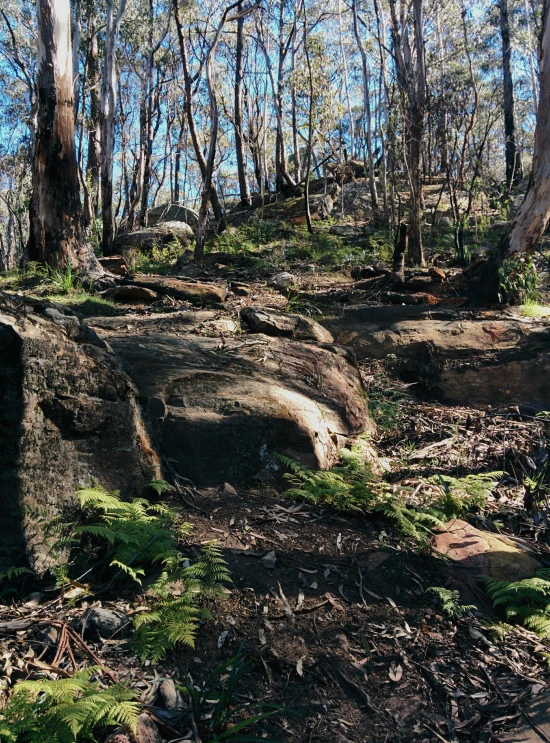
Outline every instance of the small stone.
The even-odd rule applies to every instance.
[[[180,693],[176,688],[174,681],[171,679],[166,679],[159,685],[159,696],[163,703],[166,710],[181,710],[184,706],[183,700]]]
[[[276,564],[276,555],[274,551],[269,551],[261,560],[261,561],[266,569],[271,570],[275,568]]]
[[[162,743],[162,739],[157,727],[148,715],[143,713],[138,716],[135,737],[136,743]]]
[[[223,492],[227,495],[236,497],[238,494],[235,488],[230,484],[226,482],[225,481],[223,488]]]
[[[90,611],[86,621],[86,626],[95,630],[102,637],[107,638],[111,636],[124,625],[126,621],[126,616],[108,609],[99,608],[95,608]]]
[[[235,295],[240,296],[248,296],[251,292],[250,287],[246,284],[238,282],[231,282],[230,286],[231,290]]]
[[[376,272],[380,274],[388,273],[391,271],[389,269],[383,261],[379,261],[374,264],[374,268]]]
[[[442,282],[444,282],[446,278],[446,272],[440,268],[435,266],[433,266],[429,268],[429,273],[433,278]]]
[[[98,261],[105,270],[117,276],[124,277],[128,275],[128,270],[125,259],[120,254],[98,258]]]
[[[294,285],[295,281],[295,277],[291,274],[287,272],[282,272],[271,277],[267,282],[269,286],[278,290],[278,291],[282,291]]]

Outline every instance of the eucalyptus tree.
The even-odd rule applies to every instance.
[[[89,279],[100,278],[103,272],[82,230],[82,212],[79,194],[79,179],[75,152],[73,64],[71,44],[71,16],[69,0],[37,0],[38,53],[36,130],[33,157],[33,191],[32,195],[29,257],[55,267],[70,266]]]

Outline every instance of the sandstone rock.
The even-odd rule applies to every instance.
[[[223,486],[223,490],[224,494],[225,494],[232,497],[238,497],[238,494],[235,488],[229,483],[225,482]]]
[[[143,713],[139,715],[136,728],[135,739],[136,743],[162,743],[162,738],[155,724],[147,714]]]
[[[241,318],[253,332],[274,336],[292,337],[301,340],[322,343],[333,343],[333,338],[330,332],[311,319],[297,314],[280,314],[274,311],[250,306],[242,309],[240,314]]]
[[[414,277],[405,282],[405,289],[413,291],[424,291],[434,283],[432,276],[414,276]]]
[[[166,418],[157,423],[164,455],[175,460],[181,473],[199,486],[217,486],[227,482],[239,487],[257,478],[268,481],[278,478],[283,471],[274,452],[290,455],[310,467],[329,468],[337,460],[339,450],[351,437],[365,430],[373,431],[357,370],[349,362],[345,351],[336,347],[324,348],[285,338],[255,334],[253,343],[245,343],[238,337],[226,339],[223,354],[219,353],[219,339],[187,333],[181,324],[177,335],[168,333],[161,323],[157,331],[145,335],[124,331],[102,331],[117,354],[123,358],[145,395],[163,399],[167,409]]]
[[[291,274],[287,272],[283,272],[275,275],[268,280],[267,284],[271,287],[276,289],[279,291],[283,291],[294,285],[295,281],[295,277]]]
[[[230,286],[231,290],[235,295],[240,296],[248,296],[251,292],[251,287],[246,284],[238,282],[231,282]]]
[[[148,251],[152,249],[154,245],[161,247],[177,239],[184,244],[194,239],[194,233],[192,228],[184,222],[165,222],[154,227],[150,227],[130,233],[119,235],[113,240],[113,249],[117,251],[124,256],[128,251],[136,248],[143,251]]]
[[[429,275],[441,282],[445,282],[447,274],[444,270],[436,266],[432,266],[429,270]]]
[[[392,304],[419,305],[430,304],[428,305],[436,304],[439,300],[435,297],[429,294],[423,293],[406,294],[402,293],[388,291],[381,294],[381,299]]]
[[[276,566],[276,562],[277,560],[276,555],[274,551],[269,551],[265,556],[260,559],[265,568],[269,570],[273,570]]]
[[[45,514],[52,517],[80,486],[90,486],[94,476],[107,489],[121,489],[125,496],[139,495],[145,485],[158,470],[158,460],[152,448],[139,406],[137,389],[106,344],[78,318],[37,302],[23,307],[5,295],[0,295],[0,485],[1,524],[3,537],[0,544],[0,563],[17,564],[22,550],[26,550],[32,566],[40,572],[48,563],[48,554],[44,542]]]
[[[536,570],[541,566],[518,540],[514,540],[502,535],[479,530],[461,519],[453,519],[445,524],[445,531],[434,536],[431,543],[434,552],[443,556],[457,565],[500,580],[515,581],[534,576]]]
[[[98,258],[98,261],[105,270],[117,276],[124,277],[128,275],[128,271],[125,259],[119,255],[112,255],[110,256]]]
[[[407,380],[417,379],[419,387],[438,399],[452,403],[480,406],[512,403],[532,405],[538,409],[550,409],[550,320],[520,317],[500,312],[477,311],[475,315],[469,310],[430,309],[425,307],[373,306],[347,308],[343,316],[322,319],[322,324],[332,332],[337,343],[352,347],[358,358],[385,358],[390,354],[397,356],[396,372],[407,376]]]
[[[351,273],[352,278],[357,279],[367,279],[373,277],[377,277],[379,274],[373,266],[368,265],[366,266],[357,266],[352,268]]]
[[[141,303],[150,304],[158,300],[159,297],[157,293],[147,288],[129,284],[130,285],[123,285],[111,288],[101,293],[101,296],[125,303]]]
[[[132,277],[132,283],[137,286],[146,288],[163,295],[168,295],[174,298],[188,301],[194,304],[215,303],[222,303],[227,296],[227,289],[221,286],[215,284],[199,282],[185,281],[178,279],[155,276],[143,275],[139,274]]]

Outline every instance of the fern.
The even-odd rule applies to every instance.
[[[432,533],[433,528],[442,526],[442,522],[437,514],[407,507],[391,490],[389,485],[375,479],[369,466],[360,452],[343,448],[340,452],[341,462],[329,471],[317,471],[307,470],[290,458],[277,454],[278,459],[290,470],[284,477],[292,486],[286,492],[287,497],[304,500],[320,505],[326,505],[343,512],[373,513],[380,514],[395,524],[403,536],[423,543]]]
[[[223,596],[223,583],[231,581],[226,562],[215,542],[210,542],[203,547],[199,560],[191,566],[183,567],[183,558],[180,554],[170,556],[165,559],[162,573],[148,591],[153,600],[151,611],[138,614],[134,621],[135,637],[134,645],[137,655],[143,660],[148,659],[155,663],[162,659],[167,653],[178,645],[194,647],[196,635],[201,622],[211,616],[207,609],[199,605],[199,601],[204,598],[215,598]],[[174,584],[183,584],[180,595],[174,595]]]
[[[442,587],[431,587],[426,590],[433,593],[440,599],[441,609],[450,619],[457,619],[463,617],[471,611],[474,611],[478,608],[474,605],[464,605],[460,603],[460,596],[459,591],[446,589]]]
[[[106,541],[110,546],[109,553],[110,565],[121,570],[133,580],[140,583],[144,564],[162,561],[176,550],[176,541],[171,526],[175,519],[175,514],[163,504],[151,505],[148,501],[139,498],[129,502],[121,501],[117,491],[108,493],[97,484],[94,488],[81,489],[77,493],[77,497],[82,507],[90,510],[99,521],[78,526],[74,530],[74,534],[86,535]],[[138,566],[133,565],[139,559]]]
[[[95,729],[113,725],[125,725],[134,733],[140,708],[138,703],[133,700],[133,693],[122,685],[113,685],[103,690],[93,678],[98,672],[99,668],[91,668],[76,673],[74,677],[60,680],[20,681],[15,685],[9,702],[0,717],[0,743],[75,743],[86,740],[96,742]]]
[[[507,620],[520,624],[533,631],[543,639],[550,637],[550,569],[544,569],[537,572],[536,577],[514,582],[501,581],[490,577],[482,578],[494,607],[504,607],[504,612]]]
[[[174,491],[175,487],[164,480],[160,479],[161,480],[153,480],[149,482],[148,487],[150,488],[160,496],[165,492]]]
[[[438,512],[445,518],[455,518],[466,512],[482,509],[498,484],[503,473],[499,471],[494,472],[470,474],[464,477],[460,478],[439,474],[429,478],[428,482],[438,485],[442,489],[442,494],[432,505],[433,512]]]

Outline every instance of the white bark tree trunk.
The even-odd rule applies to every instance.
[[[79,271],[87,278],[99,278],[104,273],[83,233],[81,222],[82,213],[80,200],[74,134],[73,61],[72,57],[70,0],[37,0],[38,50],[38,72],[37,87],[38,95],[37,124],[33,163],[33,192],[31,208],[31,222],[30,257],[54,267],[69,266]]]

